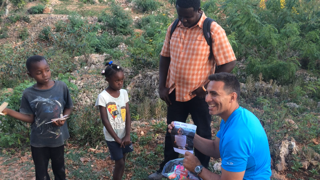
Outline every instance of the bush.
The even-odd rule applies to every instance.
[[[19,38],[23,40],[23,41],[27,39],[29,35],[28,30],[27,28],[23,28],[19,33]]]
[[[138,8],[139,8],[144,12],[150,11],[154,11],[158,9],[160,5],[161,4],[157,1],[153,0],[135,0],[134,2]]]
[[[0,146],[4,147],[15,146],[21,146],[26,143],[29,142],[29,138],[30,130],[28,123],[23,122],[9,116],[6,116],[2,117],[1,115],[0,119],[1,123],[0,124]],[[25,81],[25,82],[14,88],[14,90],[12,94],[8,93],[1,94],[0,98],[0,102],[4,102],[4,101],[9,103],[8,108],[12,109],[16,111],[19,111],[22,94],[24,90],[28,87],[33,86],[31,85],[35,84],[29,81]]]
[[[259,1],[245,0],[227,0],[222,4],[217,0],[210,0],[203,4],[203,8],[208,16],[208,12],[215,15],[213,18],[223,27],[228,35],[232,35],[232,45],[238,59],[244,59],[248,63],[247,72],[256,75],[259,71],[263,73],[263,77],[267,80],[271,78],[281,81],[281,83],[290,83],[294,77],[294,73],[298,70],[299,63],[303,68],[319,72],[320,64],[318,60],[320,59],[320,47],[319,34],[320,22],[315,20],[320,18],[320,13],[319,8],[320,3],[317,1],[301,0],[303,1],[293,0],[285,0],[286,4],[281,6],[278,0],[268,0],[263,7],[258,5]],[[254,61],[259,61],[259,63],[254,63]]]
[[[49,41],[52,33],[51,31],[51,27],[49,26],[45,26],[47,27],[44,27],[41,31],[38,36],[38,38],[42,40]]]
[[[31,7],[28,11],[30,14],[42,14],[45,7],[44,5],[39,4],[39,5]]]
[[[98,22],[101,22],[105,24],[103,25],[109,28],[112,29],[115,34],[120,34],[125,35],[132,34],[133,30],[131,26],[133,21],[131,16],[125,11],[122,8],[122,7],[114,3],[111,6],[111,11],[112,15],[110,15],[104,12],[101,13],[98,18]]]

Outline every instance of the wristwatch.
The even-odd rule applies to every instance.
[[[201,165],[197,165],[199,166],[196,166],[194,170],[197,175],[200,176],[198,175],[202,172],[203,166]]]

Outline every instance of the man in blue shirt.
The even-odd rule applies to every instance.
[[[218,73],[209,76],[210,81],[207,87],[206,101],[209,106],[209,113],[212,115],[219,115],[222,119],[219,131],[215,140],[211,140],[205,139],[197,135],[194,138],[194,147],[204,154],[216,158],[222,158],[222,163],[221,167],[222,171],[221,176],[214,173],[203,167],[197,157],[186,151],[183,165],[190,171],[195,173],[204,180],[213,180],[218,179],[227,180],[231,179],[235,180],[246,179],[270,179],[271,173],[271,160],[267,136],[258,118],[252,113],[239,105],[240,85],[238,81],[234,75],[227,73]],[[168,126],[170,132],[174,126],[173,123]]]

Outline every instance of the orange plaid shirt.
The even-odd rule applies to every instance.
[[[170,94],[175,88],[176,92],[176,101],[185,102],[190,100],[196,95],[191,95],[191,92],[204,85],[208,82],[208,75],[215,73],[215,64],[222,65],[237,60],[223,28],[214,21],[211,25],[211,34],[213,45],[212,45],[214,57],[214,61],[208,59],[210,52],[210,47],[207,43],[203,34],[203,23],[207,16],[202,12],[202,16],[196,25],[190,28],[184,27],[180,21],[170,39],[170,33],[172,24],[168,27],[165,40],[160,55],[164,57],[170,57],[171,59],[168,71],[166,83],[166,87],[170,89]]]

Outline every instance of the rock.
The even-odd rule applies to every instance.
[[[281,175],[277,173],[277,171],[273,169],[272,172],[272,174],[271,179],[280,180],[287,180],[286,176],[285,175]]]
[[[48,6],[46,6],[43,10],[43,14],[46,14],[53,13],[53,8]]]
[[[278,162],[275,166],[275,169],[279,172],[281,172],[287,169],[286,157],[290,154],[297,154],[298,150],[298,148],[294,139],[292,137],[291,141],[287,140],[282,141],[282,142],[279,148],[279,157],[277,158]]]
[[[318,102],[317,107],[318,108],[320,108],[320,102]]]
[[[279,163],[277,163],[275,167],[278,172],[281,172],[287,169],[287,164],[285,160],[285,158],[289,153],[289,148],[288,150],[289,143],[286,139],[285,141],[282,141],[282,142],[279,148],[280,148],[280,159]]]
[[[132,101],[137,103],[143,101],[145,97],[147,97],[152,100],[150,101],[157,99],[159,95],[158,94],[159,76],[159,72],[157,71],[148,71],[150,72],[145,72],[138,75],[132,78],[130,84],[125,88],[129,91],[128,92],[131,97]]]
[[[285,119],[285,123],[286,122],[291,126],[289,127],[293,127],[293,129],[298,129],[298,125],[291,119]],[[284,123],[284,128],[286,126]]]
[[[307,170],[310,164],[310,162],[308,161],[305,161],[301,162],[302,166],[301,169]]]
[[[216,163],[213,165],[213,169],[216,171],[221,171],[221,163]]]
[[[286,103],[287,106],[291,108],[300,108],[298,107],[300,106],[295,103],[291,103],[293,102],[289,103]]]
[[[142,130],[140,134],[143,136],[144,134],[144,132]]]

